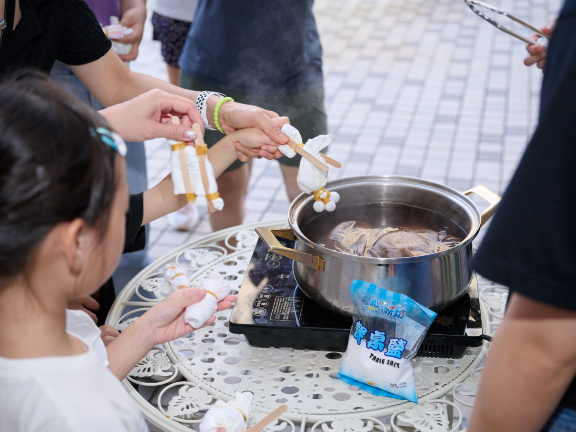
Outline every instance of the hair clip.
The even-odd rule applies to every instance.
[[[98,138],[103,142],[111,147],[116,151],[122,156],[125,157],[127,153],[127,147],[125,142],[120,135],[107,129],[102,127],[94,128],[90,127],[90,131],[91,135]]]

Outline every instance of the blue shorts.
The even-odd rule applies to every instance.
[[[164,60],[169,66],[179,67],[178,62],[192,22],[181,21],[165,17],[154,12],[152,17],[153,33],[153,40],[161,41],[161,53]]]

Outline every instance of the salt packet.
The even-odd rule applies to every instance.
[[[354,280],[351,285],[351,297],[354,301],[354,315],[347,349],[343,357],[338,376],[342,380],[375,395],[404,399],[418,403],[411,360],[416,355],[427,331],[437,314],[416,302],[406,295],[390,291],[364,281]]]

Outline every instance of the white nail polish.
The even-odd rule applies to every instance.
[[[196,139],[197,137],[197,136],[196,132],[192,130],[189,130],[185,132],[185,137],[189,139]]]

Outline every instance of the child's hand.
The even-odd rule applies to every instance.
[[[101,338],[105,346],[106,346],[111,342],[120,334],[118,330],[114,327],[110,325],[103,325],[99,327],[99,328],[101,332]]]
[[[273,141],[261,130],[257,128],[248,128],[237,131],[233,133],[236,140],[235,146],[239,160],[245,162],[251,158],[261,158],[263,157],[270,160],[284,156],[278,149],[278,144]],[[280,117],[273,119],[274,123],[280,128],[289,121],[287,117]]]
[[[92,311],[99,311],[100,307],[99,303],[92,297],[88,295],[84,295],[73,299],[69,299],[67,307],[68,309],[81,310],[85,312],[93,319],[96,324],[98,320],[97,317]]]
[[[185,335],[195,330],[195,329],[184,321],[184,316],[185,308],[204,299],[206,293],[206,289],[191,288],[186,289],[180,289],[172,293],[161,302],[152,308],[137,320],[143,327],[147,338],[151,347],[155,345],[176,339]],[[218,311],[228,309],[236,300],[236,296],[228,296],[218,303]],[[212,324],[216,317],[212,317],[206,322],[205,326]]]

